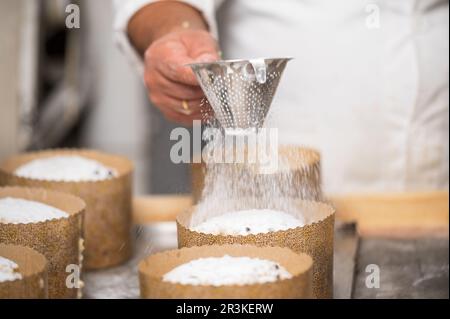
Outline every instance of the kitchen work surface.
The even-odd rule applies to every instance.
[[[137,265],[141,259],[150,254],[167,249],[173,249],[177,248],[177,241],[176,224],[173,222],[160,222],[143,226],[135,226],[134,230],[135,242],[135,254],[132,260],[121,266],[104,270],[85,272],[83,279],[85,283],[84,291],[84,298],[139,298],[139,287]],[[334,276],[340,279],[335,284],[335,298],[350,298],[354,265],[354,255],[356,252],[357,238],[355,228],[351,225],[339,226],[336,229],[335,258],[335,272],[342,274],[344,275]]]
[[[448,238],[428,239],[410,239],[406,240],[396,239],[358,238],[354,224],[347,224],[337,223],[335,234],[334,281],[334,298],[448,298]],[[85,298],[139,298],[139,287],[137,265],[142,258],[152,253],[177,247],[176,226],[174,222],[159,222],[143,226],[135,226],[134,230],[135,242],[135,253],[133,258],[124,265],[104,270],[85,272],[83,278],[85,285],[83,290]],[[380,288],[367,288],[365,283],[368,275],[365,270],[369,264],[378,264],[380,271]]]
[[[360,241],[354,283],[354,288],[352,294],[353,298],[449,298],[449,239],[447,238],[395,239],[397,240],[366,238]],[[366,279],[368,275],[365,268],[369,265],[375,265],[379,267],[380,281],[379,288],[367,289],[366,284]]]
[[[133,231],[135,241],[134,254],[133,258],[123,265],[104,270],[88,271],[84,273],[83,278],[85,285],[83,292],[83,298],[139,298],[139,286],[137,266],[140,261],[146,256],[160,251],[177,248],[177,235],[175,222],[161,222],[143,226],[134,226]]]

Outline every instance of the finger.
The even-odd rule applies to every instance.
[[[155,69],[154,74],[150,76],[149,82],[149,87],[155,90],[159,90],[163,93],[176,99],[183,100],[194,100],[201,99],[204,95],[202,89],[198,86],[187,85],[172,81],[165,77],[162,73]]]
[[[154,101],[156,99],[152,98],[151,99],[154,104],[160,111],[164,116],[167,119],[172,122],[178,123],[187,126],[192,126],[192,121],[201,118],[201,115],[198,113],[196,113],[189,115],[181,113],[171,108],[164,105],[160,104],[158,100]]]
[[[196,120],[200,120],[201,118],[202,117],[198,114],[190,115],[185,115],[172,110],[173,109],[163,109],[165,110],[161,110],[161,111],[165,118],[172,122],[178,123],[189,127],[193,125],[193,121]]]
[[[169,97],[171,96],[164,95],[159,92],[157,93],[150,93],[150,98],[153,103],[161,110],[170,109],[178,113],[186,115],[196,115],[200,114],[200,107],[201,99],[196,100],[192,100],[186,101],[185,99],[186,104],[181,100],[176,99]]]
[[[218,54],[215,48],[209,48],[207,49],[203,47],[198,49],[196,48],[193,55],[189,55],[189,51],[178,49],[172,48],[171,54],[167,56],[167,48],[165,48],[164,52],[159,52],[156,48],[154,53],[149,55],[149,65],[153,65],[161,73],[167,78],[172,81],[188,85],[198,86],[198,82],[189,64],[203,62],[211,62],[218,59]],[[195,45],[191,43],[190,45],[194,47]],[[163,57],[160,59],[157,57],[159,56]]]
[[[186,49],[181,42],[161,43],[160,45],[157,40],[154,44],[149,47],[145,54],[145,58],[146,68],[150,70],[153,68],[157,70],[171,81],[180,83],[182,84],[196,86],[198,83],[194,74],[190,68],[186,65],[193,62],[193,59],[188,56]]]
[[[175,60],[166,60],[167,64],[163,63],[159,65],[163,70],[167,70],[168,77],[174,81],[183,83],[185,84],[199,86],[198,81],[194,73],[189,64],[198,63],[204,63],[216,61],[220,58],[215,48],[211,51],[205,52],[199,51],[195,51],[196,53],[191,56],[180,56]]]
[[[194,115],[201,114],[202,111],[201,106],[201,99],[198,99],[194,100],[185,100],[184,103],[181,100],[182,110],[179,111],[182,113],[190,114]]]
[[[169,37],[163,37],[152,44],[145,53],[146,66],[149,68],[153,66],[162,74],[171,81],[193,86],[198,86],[197,79],[188,64],[198,62],[210,62],[219,59],[217,42],[207,31],[191,30],[176,34]]]
[[[156,64],[156,68],[170,80],[176,82],[180,83],[185,85],[198,86],[198,81],[192,70],[188,65],[195,62],[192,58],[185,56],[179,56],[174,59],[166,59],[160,63]]]
[[[213,38],[209,32],[205,31],[196,31],[194,37],[189,33],[185,33],[181,38],[186,48],[187,48],[189,57],[193,58],[197,62],[211,62],[215,61],[219,59],[219,49],[217,41]]]

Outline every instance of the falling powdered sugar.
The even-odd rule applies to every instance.
[[[289,58],[282,59],[259,59],[224,61],[215,65],[210,64],[193,67],[207,98],[200,106],[204,126],[202,139],[205,145],[201,152],[201,157],[205,162],[202,194],[191,217],[190,227],[198,225],[211,219],[227,213],[243,210],[276,210],[280,212],[294,212],[300,214],[298,200],[320,200],[320,188],[305,181],[309,173],[307,163],[301,163],[293,170],[288,156],[280,156],[277,121],[271,122],[272,114],[269,110],[282,73]],[[251,228],[247,233],[252,233],[252,223],[258,223],[254,231],[275,229],[286,221],[278,214],[270,214],[271,218],[261,221],[257,218],[252,218],[245,222],[244,229]],[[232,214],[228,221],[219,219],[218,223],[226,221],[226,225],[209,226],[215,231],[230,233],[225,227],[230,227],[232,232],[242,233],[242,228],[236,228],[235,223],[240,223],[239,218]],[[304,224],[302,215],[299,222]],[[302,158],[296,158],[300,163]]]
[[[42,158],[33,160],[21,166],[15,171],[15,175],[26,178],[41,179],[55,181],[70,181],[74,182],[91,181],[97,181],[109,179],[117,176],[117,172],[113,169],[105,166],[97,161],[79,156],[52,156],[54,157]]]
[[[286,269],[275,262],[264,259],[245,257],[234,257],[227,255],[221,257],[212,257],[196,259],[181,265],[171,270],[163,276],[163,281],[187,285],[210,285],[214,286],[259,284],[278,281],[279,280],[292,278],[292,276]]]
[[[14,224],[25,223],[33,223],[45,221],[60,218],[65,218],[69,216],[69,214],[56,208],[39,202],[26,200],[18,198],[7,197],[0,199],[0,223],[10,223]]]

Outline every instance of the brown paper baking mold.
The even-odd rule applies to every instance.
[[[47,298],[48,294],[47,277],[47,260],[43,255],[30,248],[22,246],[0,244],[0,256],[13,261],[18,265],[18,271],[23,278],[11,281],[0,282],[0,299],[40,299]]]
[[[68,265],[77,265],[81,271],[82,263],[83,244],[82,237],[82,226],[85,204],[80,198],[67,194],[44,189],[15,187],[0,187],[0,198],[10,197],[19,198],[40,202],[60,209],[68,213],[69,217],[60,218],[51,220],[33,223],[21,223],[17,224],[9,223],[0,223],[0,243],[26,246],[32,248],[45,256],[48,261],[48,294],[49,298],[76,298],[81,296],[81,289],[67,287],[66,280],[70,273],[65,272]]]
[[[216,235],[201,233],[189,229],[192,215],[196,208],[195,206],[191,209],[180,214],[177,218],[178,247],[187,247],[207,245],[240,244],[247,244],[261,246],[270,246],[287,247],[298,253],[305,253],[311,256],[314,262],[313,269],[313,288],[314,296],[318,298],[332,298],[333,294],[333,247],[335,211],[333,207],[323,203],[308,201],[297,200],[295,204],[298,210],[295,214],[302,214],[308,223],[304,226],[286,230],[245,236]],[[226,213],[220,209],[229,209],[230,205],[226,205],[222,202],[217,209],[221,213]],[[243,207],[237,207],[237,209],[246,209]],[[216,211],[213,215],[217,215]]]
[[[292,179],[293,187],[289,188],[289,193],[284,195],[305,200],[322,201],[321,182],[321,174],[320,153],[313,149],[299,146],[289,145],[281,145],[279,148],[279,158],[283,161],[283,165],[279,165],[279,171],[273,174],[286,174],[286,169],[293,173]],[[191,166],[191,177],[193,202],[198,203],[201,199],[204,186],[205,173],[208,166],[203,162],[199,163],[193,163]],[[271,174],[267,175],[263,174],[255,174],[255,178],[263,180],[269,178],[277,178]],[[236,170],[243,169],[249,169],[243,164],[233,164]],[[229,164],[214,164],[217,165],[231,165]],[[258,196],[258,194],[251,194],[251,196]]]
[[[158,253],[150,256],[141,261],[138,268],[140,285],[141,297],[154,299],[169,298],[179,298],[183,299],[198,298],[211,298],[218,299],[222,298],[259,299],[279,299],[312,298],[312,258],[305,254],[298,254],[286,248],[274,247],[258,247],[246,245],[216,245],[208,246],[185,248]],[[206,285],[188,285],[176,284],[162,281],[163,275],[178,266],[195,259],[207,257],[221,257],[227,254],[231,256],[243,256],[266,259],[274,261],[287,269],[294,277],[270,283],[245,285],[214,286]]]
[[[119,264],[127,260],[132,255],[132,247],[130,231],[131,223],[132,174],[133,168],[132,163],[125,158],[91,150],[63,149],[31,152],[9,158],[0,165],[0,185],[12,185],[45,188],[70,193],[83,199],[87,205],[84,224],[85,247],[84,260],[85,269],[99,269]],[[24,178],[14,175],[14,171],[20,166],[34,159],[55,156],[60,155],[77,155],[95,160],[116,170],[118,176],[108,179],[99,181],[85,182],[54,181]]]

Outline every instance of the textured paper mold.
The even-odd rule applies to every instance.
[[[0,198],[9,197],[21,198],[28,200],[37,201],[60,209],[68,213],[70,217],[66,217],[33,223],[14,224],[10,223],[0,223],[0,243],[28,246],[43,254],[48,259],[48,292],[49,298],[75,298],[79,297],[81,293],[80,289],[74,288],[69,288],[66,284],[66,279],[71,274],[66,272],[67,265],[77,265],[81,271],[82,261],[82,253],[80,245],[80,241],[82,237],[82,225],[85,203],[79,198],[68,194],[41,189],[33,188],[11,187],[0,187]]]
[[[4,257],[15,262],[18,266],[18,271],[23,278],[12,281],[0,282],[0,299],[38,299],[47,298],[48,293],[47,280],[47,260],[43,255],[30,248],[16,245],[10,245],[0,244],[0,256]]]
[[[313,291],[316,298],[332,298],[333,294],[333,248],[334,220],[335,216],[333,208],[326,204],[315,202],[297,200],[298,212],[292,212],[298,214],[302,213],[308,223],[304,226],[286,230],[245,236],[217,235],[200,233],[189,229],[192,215],[196,207],[182,213],[177,217],[178,243],[179,247],[187,247],[220,244],[248,244],[260,246],[272,246],[287,247],[298,253],[305,253],[311,256],[314,262],[313,269]],[[225,207],[231,207],[222,203],[218,207],[219,213],[224,213],[227,211],[220,211]],[[245,209],[245,207],[235,207],[239,209]],[[252,207],[255,208],[266,208],[264,207]],[[217,211],[213,214],[217,215]]]
[[[196,247],[167,251],[149,256],[139,263],[139,276],[141,297],[154,299],[165,298],[180,298],[184,299],[201,298],[227,299],[231,298],[250,299],[276,299],[313,298],[311,287],[311,275],[312,259],[308,255],[295,253],[289,249],[276,247],[258,247],[246,245],[227,245],[219,246],[210,246]],[[238,257],[243,256],[266,259],[277,262],[293,275],[292,278],[262,284],[218,286],[204,285],[188,285],[176,284],[162,281],[163,275],[177,266],[195,259],[207,257],[221,257],[226,254]]]
[[[292,173],[293,184],[299,186],[290,188],[290,193],[284,195],[306,200],[313,200],[320,201],[322,198],[320,168],[320,154],[315,150],[308,148],[296,146],[284,145],[279,147],[279,157],[283,164],[279,166],[279,171],[273,174],[255,174],[255,179],[261,179],[263,180],[269,178],[274,179],[278,178],[274,174],[284,174],[288,171]],[[197,203],[201,199],[204,186],[204,181],[206,166],[204,162],[200,163],[195,163],[191,164],[192,192],[194,203]],[[233,164],[239,169],[246,169],[244,164]],[[218,165],[231,165],[229,164],[215,164]],[[253,194],[255,197],[259,194]],[[303,186],[308,184],[308,187]]]
[[[10,185],[38,187],[70,193],[83,199],[87,204],[84,226],[85,245],[84,266],[88,269],[97,269],[116,265],[125,261],[130,257],[132,252],[130,231],[131,225],[131,203],[132,165],[130,161],[122,157],[110,155],[95,151],[84,150],[61,149],[27,153],[10,158],[0,165],[0,185]],[[41,180],[19,177],[13,174],[18,167],[34,159],[55,156],[59,155],[77,155],[98,161],[104,165],[113,168],[117,171],[117,176],[109,179],[99,181],[75,182]]]

